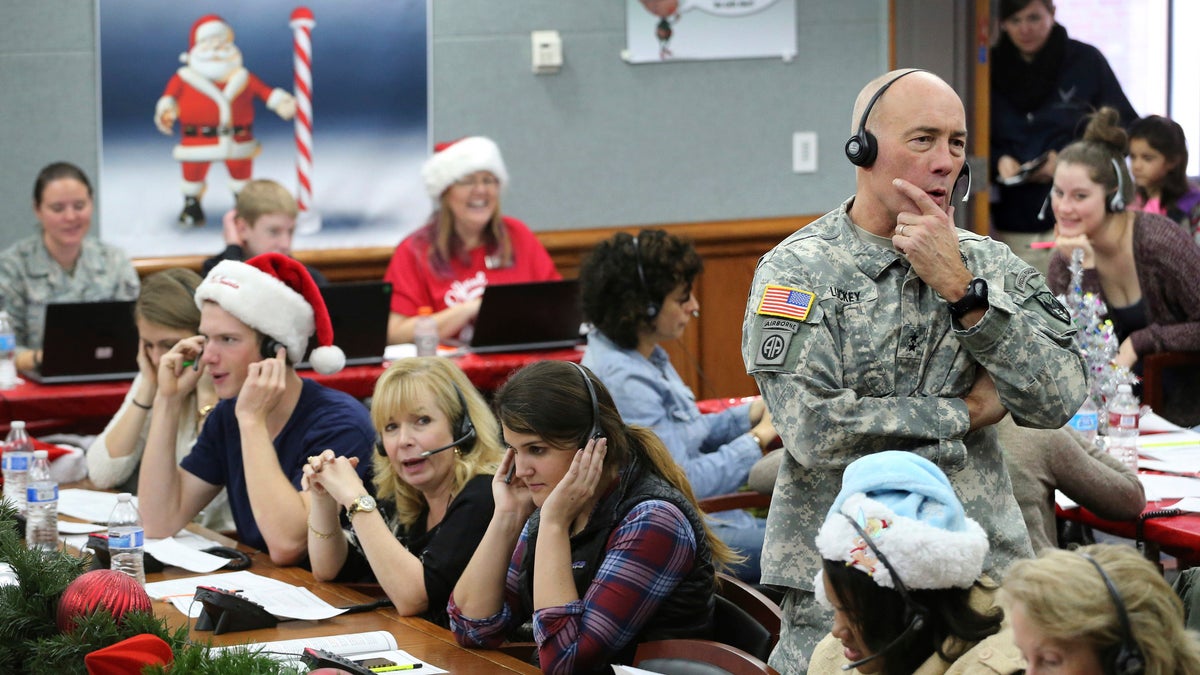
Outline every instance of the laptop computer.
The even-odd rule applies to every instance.
[[[336,283],[319,287],[329,313],[334,335],[333,343],[345,353],[347,365],[371,365],[381,363],[387,343],[387,327],[392,289],[391,283],[378,281]],[[309,355],[316,344],[315,335],[309,342]],[[300,364],[299,368],[312,368],[307,360]]]
[[[560,348],[576,345],[581,341],[580,332],[582,313],[579,298],[579,283],[577,279],[567,280],[505,284],[490,284],[485,288],[471,339],[466,349],[471,352],[482,353]]]
[[[134,301],[100,301],[102,302],[52,303],[47,305],[45,316],[42,365],[38,371],[22,371],[23,376],[38,383],[49,384],[131,379],[138,373],[137,352],[139,348],[139,338],[133,315]]]

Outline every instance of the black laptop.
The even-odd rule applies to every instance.
[[[133,314],[134,301],[100,301],[102,302],[52,303],[47,305],[45,317],[42,364],[38,371],[22,371],[23,376],[38,383],[49,384],[131,379],[138,373],[137,356],[139,340]]]
[[[345,355],[347,365],[371,365],[381,363],[387,343],[387,327],[392,289],[392,284],[380,281],[332,283],[319,288],[329,313],[334,336],[333,344],[339,347]],[[309,341],[309,354],[316,345],[315,337]],[[300,364],[299,368],[312,368],[306,360]]]
[[[506,284],[490,284],[485,288],[468,351],[478,353],[521,351],[570,347],[579,343],[582,314],[579,297],[579,281],[567,280]]]

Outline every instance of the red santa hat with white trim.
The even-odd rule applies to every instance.
[[[312,350],[309,360],[318,373],[331,374],[339,371],[345,366],[345,356],[341,349],[333,345],[333,331],[328,311],[319,289],[303,264],[288,256],[273,252],[260,255],[245,262],[226,260],[219,262],[196,289],[195,298],[198,307],[203,308],[204,301],[211,301],[250,327],[282,343],[287,348],[288,360],[293,365],[303,360],[310,335],[316,334],[318,346]]]
[[[435,152],[423,165],[421,173],[429,194],[434,200],[438,200],[444,191],[454,182],[477,171],[487,171],[493,174],[504,187],[508,182],[508,175],[499,148],[491,139],[481,136],[471,136],[454,141],[435,145]]]
[[[188,51],[181,54],[180,59],[182,63],[187,63],[187,58],[197,42],[212,37],[228,37],[229,41],[233,41],[233,29],[221,16],[214,14],[209,14],[196,19],[190,31],[189,36]]]

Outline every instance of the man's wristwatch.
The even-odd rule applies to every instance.
[[[954,319],[960,319],[972,310],[982,307],[986,309],[989,305],[988,298],[988,286],[985,279],[976,277],[968,284],[965,295],[957,301],[948,304],[948,311]]]
[[[358,512],[371,512],[376,510],[376,501],[371,495],[363,495],[355,499],[347,509],[347,518],[352,524],[353,518]]]

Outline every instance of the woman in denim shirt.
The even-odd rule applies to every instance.
[[[622,232],[597,245],[583,265],[580,275],[584,315],[594,325],[583,361],[609,389],[625,422],[652,428],[684,470],[698,499],[736,491],[746,483],[749,470],[778,436],[761,399],[705,416],[697,408],[695,397],[674,368],[660,342],[681,338],[691,319],[699,316],[699,304],[692,292],[693,282],[704,266],[692,243],[660,230],[643,230],[635,237]],[[733,570],[740,578],[757,582],[765,521],[740,511],[721,514],[708,522],[719,538],[748,559]]]

